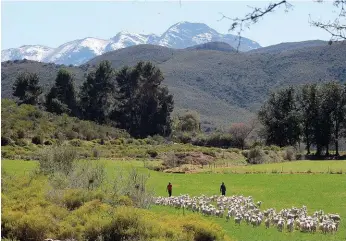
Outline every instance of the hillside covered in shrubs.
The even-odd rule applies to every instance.
[[[4,146],[14,144],[21,146],[24,146],[30,143],[37,144],[51,145],[59,141],[77,139],[90,141],[97,139],[112,139],[124,137],[129,137],[129,135],[126,131],[109,126],[96,124],[95,122],[82,120],[75,117],[71,117],[66,114],[59,115],[40,110],[38,107],[31,105],[17,105],[13,100],[1,99],[1,106],[2,115],[1,126],[1,145]]]

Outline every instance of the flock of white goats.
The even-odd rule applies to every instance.
[[[294,207],[286,209],[282,209],[278,213],[274,208],[270,208],[264,211],[260,210],[261,201],[255,203],[252,197],[236,196],[219,196],[215,195],[209,197],[204,195],[197,197],[191,197],[187,194],[174,197],[156,197],[154,201],[156,205],[172,206],[179,209],[182,208],[200,213],[203,215],[212,216],[223,218],[225,217],[227,222],[233,217],[235,223],[239,225],[244,222],[255,227],[260,226],[263,222],[266,228],[273,226],[277,228],[281,232],[286,229],[291,233],[294,229],[304,232],[316,232],[320,230],[323,234],[330,233],[335,233],[338,229],[341,219],[338,214],[325,214],[323,210],[314,212],[312,216],[308,215],[306,206],[299,208]]]

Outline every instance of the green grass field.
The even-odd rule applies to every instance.
[[[219,186],[223,180],[227,187],[227,195],[240,194],[253,196],[255,201],[262,200],[262,208],[267,208],[272,207],[278,210],[285,207],[289,208],[293,206],[300,207],[306,204],[310,213],[316,210],[322,209],[327,213],[339,213],[342,219],[339,231],[334,235],[329,234],[325,235],[320,233],[312,234],[302,233],[298,231],[291,233],[284,232],[280,233],[274,227],[267,230],[262,226],[257,228],[253,228],[242,223],[240,227],[235,226],[233,221],[227,223],[225,219],[213,218],[208,218],[220,224],[232,240],[346,240],[346,175],[318,174],[225,174],[209,173],[187,174],[174,174],[162,173],[148,170],[143,167],[143,162],[139,161],[125,161],[103,160],[106,164],[108,180],[112,180],[118,170],[133,167],[139,168],[142,172],[150,173],[149,186],[155,190],[156,195],[167,195],[165,188],[168,182],[172,182],[173,186],[173,195],[185,194],[196,195],[205,194],[209,195],[218,194]],[[240,167],[238,168],[253,168],[257,170],[270,170],[275,168],[280,171],[282,165],[284,169],[305,170],[328,170],[328,167],[338,169],[346,170],[346,161],[300,161],[296,162]],[[29,173],[37,167],[37,162],[32,161],[2,160],[2,171],[12,175],[24,175]],[[159,212],[179,213],[183,215],[182,211],[167,207],[163,207],[153,206],[152,210]]]
[[[252,173],[257,172],[274,173],[278,172],[289,173],[293,172],[294,173],[304,173],[308,172],[317,173],[331,173],[329,172],[335,173],[337,172],[346,173],[346,161],[330,161],[326,160],[322,161],[308,161],[296,161],[279,163],[275,163],[256,165],[247,165],[249,166],[241,165],[230,165],[224,164],[224,167],[217,166],[216,168],[212,168],[210,169],[206,168],[200,171],[205,172],[211,171],[215,173]]]

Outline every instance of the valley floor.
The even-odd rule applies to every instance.
[[[339,230],[336,234],[323,234],[319,233],[313,234],[296,231],[289,233],[285,231],[282,233],[278,232],[275,228],[265,229],[263,224],[255,229],[243,223],[239,227],[235,225],[233,221],[227,223],[225,218],[204,217],[217,223],[222,226],[228,236],[233,240],[346,240],[346,208],[345,204],[346,196],[346,184],[345,171],[341,175],[333,174],[282,174],[278,173],[243,174],[199,173],[189,174],[177,174],[157,172],[146,169],[142,161],[100,160],[106,163],[107,173],[107,178],[112,181],[118,170],[134,167],[138,168],[142,172],[150,173],[149,185],[155,192],[155,196],[166,196],[166,186],[169,181],[173,184],[173,195],[188,194],[191,196],[204,194],[209,195],[218,195],[221,182],[225,182],[227,189],[226,196],[235,195],[253,196],[254,200],[263,202],[261,208],[265,209],[272,207],[279,211],[282,208],[300,207],[306,204],[309,215],[316,210],[322,209],[327,213],[339,213],[341,217],[341,222]],[[300,161],[296,162],[252,166],[248,167],[237,167],[240,168],[247,168],[253,171],[259,171],[276,169],[281,170],[282,166],[285,170],[293,169],[299,171],[304,171],[309,169],[323,172],[329,169],[341,170],[346,170],[346,161],[322,161],[318,162],[314,161]],[[9,176],[18,176],[27,175],[39,165],[36,161],[2,160],[2,174],[5,173]],[[151,208],[154,212],[161,213],[174,213],[184,216],[183,211],[168,207],[154,206]]]

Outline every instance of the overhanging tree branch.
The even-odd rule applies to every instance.
[[[326,31],[331,35],[330,44],[331,44],[333,40],[335,41],[342,40],[346,40],[346,0],[335,0],[333,5],[338,8],[340,8],[340,11],[337,18],[333,21],[322,22],[318,21],[313,21],[310,17],[309,23],[310,21],[311,25],[322,29]]]
[[[229,31],[237,31],[238,39],[238,43],[237,50],[238,52],[240,47],[241,41],[241,35],[245,28],[250,28],[250,26],[258,22],[262,18],[269,13],[273,12],[281,6],[285,6],[285,11],[286,13],[293,5],[288,2],[289,1],[284,0],[276,3],[271,3],[267,6],[263,8],[251,7],[253,10],[242,18],[232,18],[228,17],[221,13],[222,17],[219,21],[224,19],[228,19],[232,21],[231,28],[230,26]],[[332,36],[331,41],[336,40],[346,40],[346,0],[334,0],[333,4],[336,8],[340,8],[340,12],[337,18],[333,21],[324,22],[318,21],[314,21],[310,20],[311,25],[322,29],[328,32]],[[315,0],[315,2],[321,3],[324,0]]]
[[[253,9],[253,11],[245,15],[245,17],[241,18],[232,18],[228,17],[221,13],[222,17],[219,21],[220,21],[226,18],[234,22],[232,24],[228,31],[237,31],[238,37],[238,42],[237,51],[239,51],[239,49],[241,41],[241,34],[244,30],[244,27],[249,28],[251,24],[253,24],[257,23],[259,19],[260,19],[267,14],[274,11],[274,10],[282,5],[285,5],[285,11],[289,11],[287,10],[293,6],[285,0],[283,0],[283,1],[275,3],[270,3],[267,7],[263,8],[252,7],[248,6],[249,7]]]

